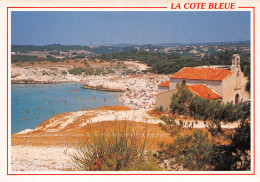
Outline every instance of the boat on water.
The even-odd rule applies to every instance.
[[[72,91],[79,91],[76,89],[72,89]]]

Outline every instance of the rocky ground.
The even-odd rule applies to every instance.
[[[77,166],[72,162],[69,156],[70,153],[74,153],[75,152],[73,148],[61,147],[56,147],[54,146],[50,147],[28,146],[19,145],[15,146],[12,146],[11,157],[11,166],[12,166],[11,170],[14,171],[65,171],[69,171],[76,170]]]
[[[85,72],[81,74],[76,75],[74,74],[70,74],[69,70],[73,69],[74,67],[79,68],[86,70],[90,68],[96,70],[94,69],[98,69],[104,71],[105,75],[109,75],[118,76],[123,72],[128,71],[134,71],[138,73],[142,71],[150,68],[144,64],[133,61],[108,62],[99,60],[97,61],[86,61],[85,59],[81,60],[67,60],[63,62],[38,61],[30,61],[18,63],[11,63],[11,82],[14,83],[57,83],[77,81],[85,81],[94,76],[91,76]],[[102,74],[104,78],[103,72],[99,72],[98,75],[102,76]],[[112,73],[107,73],[110,71]]]

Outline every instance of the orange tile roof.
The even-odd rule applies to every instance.
[[[224,79],[232,73],[231,71],[226,69],[210,68],[197,68],[189,67],[185,67],[179,71],[170,78],[181,79],[185,79],[202,80],[207,80],[220,81]]]
[[[203,84],[197,84],[195,85],[188,85],[188,89],[195,94],[205,99],[217,99],[222,98],[222,96],[213,90],[212,90]]]
[[[165,87],[169,87],[170,85],[170,81],[165,81],[167,82],[163,82],[158,85],[158,86]]]

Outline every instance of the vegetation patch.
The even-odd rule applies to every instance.
[[[74,67],[74,68],[69,70],[69,73],[75,75],[81,75],[84,71],[85,73],[85,69],[78,67]]]
[[[77,153],[70,155],[73,162],[78,166],[80,170],[93,171],[136,171],[145,170],[143,171],[159,170],[160,169],[156,162],[155,163],[153,159],[150,151],[147,147],[147,134],[146,130],[142,133],[138,133],[134,131],[132,127],[125,121],[114,121],[114,130],[105,129],[100,126],[96,128],[96,132],[93,132],[93,128],[88,128],[85,134],[76,147]]]
[[[162,115],[160,118],[167,124],[163,125],[160,125],[163,130],[169,133],[172,138],[172,142],[167,144],[163,142],[158,143],[159,149],[157,154],[154,155],[158,162],[168,170],[189,170],[193,171],[210,170],[218,171],[239,170],[250,170],[251,157],[250,142],[250,102],[246,102],[237,106],[230,103],[226,105],[203,99],[199,99],[191,95],[185,85],[183,84],[177,86],[178,92],[172,96],[171,109],[171,113],[183,114],[200,117],[204,119],[207,132],[203,132],[203,129],[193,129],[193,124],[189,125],[190,132],[183,135],[183,122],[176,123],[175,117]],[[220,122],[221,120],[228,121],[234,121],[239,120],[240,124],[238,127],[232,130],[222,129]]]
[[[62,75],[67,75],[67,71],[64,70],[62,71],[61,72]]]

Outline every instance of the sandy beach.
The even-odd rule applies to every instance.
[[[155,95],[157,94],[158,84],[167,80],[169,75],[147,74],[143,74],[134,76],[116,77],[98,77],[88,78],[82,88],[93,88],[93,89],[97,88],[101,90],[114,91],[125,91],[120,96],[119,100],[125,105],[136,110],[141,108],[146,109],[153,109],[155,106]]]

